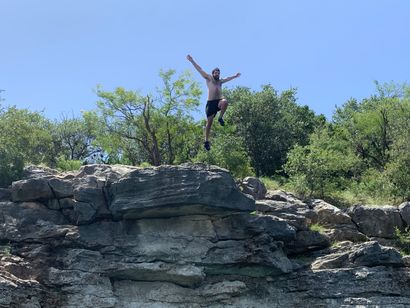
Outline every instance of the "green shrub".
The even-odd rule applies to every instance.
[[[315,224],[310,225],[309,229],[312,231],[314,231],[318,232],[322,234],[326,232],[327,230],[327,228],[322,225],[321,225],[317,223]]]
[[[400,229],[396,227],[395,231],[396,239],[396,244],[401,251],[401,253],[405,255],[409,255],[410,253],[410,228],[408,227],[404,229],[406,230],[400,230]]]
[[[68,160],[63,157],[59,157],[58,159],[57,157],[57,169],[61,170],[62,171],[75,171],[79,169],[81,167],[82,163],[81,161],[77,160]]]
[[[283,186],[284,182],[284,179],[285,178],[277,176],[279,177],[261,177],[259,178],[265,186],[267,190],[277,190],[281,188]]]
[[[13,181],[17,181],[21,178],[24,166],[24,158],[16,153],[14,153],[8,149],[0,148],[0,187],[8,187]]]
[[[251,167],[249,158],[243,146],[242,140],[234,135],[234,126],[228,126],[223,129],[214,124],[213,128],[214,136],[211,142],[211,149],[209,152],[201,148],[194,160],[194,162],[202,162],[218,166],[229,170],[235,178],[242,178],[254,175],[253,169]]]
[[[390,185],[389,187],[391,194],[403,200],[410,199],[410,171],[410,154],[407,152],[401,155],[391,162],[387,164],[385,174],[386,179]]]
[[[11,255],[11,246],[8,244],[4,244],[6,245],[0,245],[0,255],[4,255],[9,256]]]
[[[373,168],[370,168],[363,173],[358,181],[354,182],[350,187],[350,191],[355,195],[357,199],[363,203],[369,204],[386,203],[391,203],[393,196],[392,194],[393,190],[393,186],[391,182],[387,176],[385,172],[382,172]]]

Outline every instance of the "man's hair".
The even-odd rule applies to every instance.
[[[220,73],[220,69],[217,67],[212,70],[212,75],[215,71],[219,71]]]

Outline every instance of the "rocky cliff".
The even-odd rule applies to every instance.
[[[33,168],[27,171],[24,180],[14,182],[10,190],[0,190],[0,307],[410,307],[410,273],[407,260],[395,249],[389,246],[396,228],[404,228],[410,220],[409,206],[371,208],[360,206],[345,212],[320,200],[307,204],[284,192],[266,192],[252,179],[243,182],[241,190],[226,169],[203,165],[164,166],[144,169],[126,166],[91,165],[83,167],[78,173],[64,174]],[[318,232],[311,227],[320,225],[322,229]]]

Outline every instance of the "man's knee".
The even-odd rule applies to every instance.
[[[212,125],[214,117],[216,116],[214,115],[207,117],[207,124],[206,122],[207,126],[208,126]]]
[[[220,99],[219,106],[218,106],[221,110],[223,107],[227,107],[228,105],[228,101],[226,99],[222,99],[221,101]]]

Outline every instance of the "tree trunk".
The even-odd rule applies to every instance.
[[[158,143],[155,130],[151,128],[150,121],[150,108],[151,100],[149,96],[147,96],[147,98],[144,102],[143,115],[145,127],[148,133],[151,138],[152,145],[150,151],[151,156],[153,165],[157,166],[161,165],[161,159],[159,150]]]

